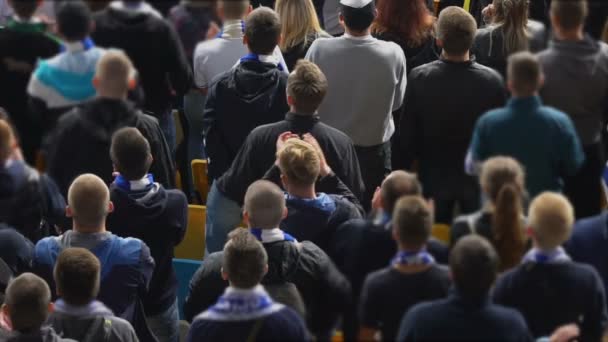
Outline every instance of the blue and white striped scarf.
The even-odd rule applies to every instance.
[[[536,248],[531,249],[522,259],[522,263],[532,262],[537,263],[554,264],[559,263],[563,263],[571,261],[571,259],[566,253],[562,247],[558,247],[558,248],[552,251],[548,252],[542,251]]]
[[[391,261],[391,265],[396,266],[403,265],[401,266],[422,265],[431,265],[435,263],[435,258],[425,250],[420,250],[422,251],[415,252],[401,251],[397,253],[395,257]]]
[[[251,228],[250,231],[258,240],[264,244],[267,243],[271,243],[281,241],[294,242],[298,242],[294,237],[278,228],[270,229],[265,229]]]
[[[196,318],[218,321],[243,321],[256,319],[267,316],[283,309],[284,305],[274,302],[262,286],[259,285],[252,289],[239,289],[232,287],[228,287],[222,296],[218,299],[217,303],[201,314]]]

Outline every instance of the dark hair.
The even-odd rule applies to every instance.
[[[252,288],[259,284],[265,274],[268,258],[266,251],[263,246],[247,229],[242,228],[238,228],[229,234],[229,240],[226,244],[223,250],[223,271],[227,274],[231,285],[238,288],[247,289]]]
[[[60,253],[57,259],[54,270],[54,277],[56,284],[58,293],[67,304],[78,306],[86,305],[96,298],[99,291],[100,273],[100,263],[96,256],[92,254],[89,250],[82,248],[67,248]]]
[[[15,13],[20,17],[27,19],[32,17],[38,8],[39,2],[38,0],[10,0],[10,5]]]
[[[256,54],[267,55],[271,54],[278,44],[281,32],[281,26],[279,17],[272,9],[265,7],[259,7],[249,14],[245,21],[245,36],[247,37],[248,47],[251,52]]]
[[[426,243],[430,236],[433,222],[432,214],[427,204],[424,199],[418,196],[405,196],[398,200],[393,211],[393,224],[398,233],[399,241],[403,245],[411,247],[421,247]]]
[[[443,49],[449,54],[460,55],[469,51],[473,43],[477,30],[477,25],[475,19],[466,11],[460,7],[450,6],[445,9],[440,13],[437,24],[437,36],[443,43]]]
[[[422,188],[420,183],[415,175],[401,170],[393,171],[383,182],[381,188],[381,195],[383,203],[383,208],[386,213],[392,213],[397,202],[402,196],[411,195],[422,195]]]
[[[388,32],[398,35],[409,46],[413,47],[422,45],[432,32],[434,20],[424,0],[411,0],[407,1],[401,0],[377,0],[378,14],[372,26],[372,32],[378,34]]]
[[[25,273],[11,281],[6,291],[5,298],[5,303],[9,308],[10,319],[14,330],[21,332],[32,332],[40,329],[48,317],[48,309],[51,299],[51,295],[50,290],[46,282],[41,278],[31,273]]]
[[[89,7],[81,0],[72,0],[61,2],[56,14],[58,29],[59,33],[69,42],[72,42],[82,40],[88,36],[90,32],[92,21],[92,16]]]
[[[293,99],[296,110],[300,113],[315,113],[326,95],[328,87],[328,83],[326,77],[317,65],[309,61],[304,60],[300,60],[293,71],[289,76],[287,83],[287,92]]]
[[[344,19],[345,25],[350,29],[356,31],[364,31],[370,27],[375,18],[375,5],[373,0],[369,4],[361,8],[353,8],[348,6],[342,5],[341,9],[341,13]]]
[[[494,249],[486,239],[477,235],[468,235],[458,240],[451,252],[449,259],[453,280],[457,289],[461,295],[467,298],[476,300],[481,299],[487,295],[496,278],[498,263],[498,257]]]
[[[550,13],[555,16],[559,24],[559,26],[566,30],[573,30],[584,24],[588,14],[588,4],[587,0],[553,0],[551,4]]]
[[[112,160],[118,172],[128,180],[137,180],[142,178],[148,173],[152,160],[150,157],[151,153],[150,145],[146,138],[142,135],[138,129],[131,127],[125,127],[115,132],[112,138],[110,154]]]

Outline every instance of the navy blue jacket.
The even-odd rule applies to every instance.
[[[556,263],[540,263],[526,262],[503,274],[498,280],[494,289],[493,298],[496,303],[517,309],[524,317],[532,334],[536,338],[551,335],[554,330],[563,325],[571,323],[577,323],[581,331],[580,341],[600,341],[605,330],[608,319],[605,300],[604,288],[597,273],[591,266],[572,262]]]
[[[532,341],[523,318],[521,314],[515,310],[490,303],[490,299],[486,297],[479,301],[468,300],[454,291],[448,298],[416,305],[407,312],[402,321],[397,341],[447,341],[456,339],[466,341],[507,341],[511,342]]]
[[[100,260],[101,268],[100,291],[97,298],[112,310],[116,316],[129,321],[133,326],[140,340],[145,341],[154,341],[155,339],[147,327],[141,299],[145,297],[154,267],[154,262],[150,254],[150,250],[141,240],[132,238],[122,238],[110,233],[100,234],[83,234],[72,231],[66,231],[62,236],[45,238],[36,244],[34,258],[34,272],[47,281],[51,288],[53,294],[55,294],[55,283],[53,277],[53,269],[58,256],[64,248],[75,247],[83,247],[88,249]]]
[[[608,211],[602,214],[577,221],[574,227],[572,235],[570,239],[564,246],[567,252],[574,261],[591,265],[596,269],[602,279],[606,294],[608,287]]]
[[[150,288],[143,302],[145,310],[147,315],[156,315],[164,312],[175,303],[177,292],[177,280],[172,263],[174,255],[174,249],[183,239],[187,227],[188,205],[185,195],[179,190],[166,190],[156,182],[151,189],[140,191],[126,191],[113,184],[110,188],[110,195],[115,208],[114,212],[109,215],[107,223],[108,230],[121,237],[132,237],[140,239],[149,247],[156,266],[150,282]]]

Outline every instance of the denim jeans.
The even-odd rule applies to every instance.
[[[173,159],[175,160],[176,144],[176,130],[175,121],[172,110],[168,110],[170,111],[161,114],[158,118],[160,127],[167,142],[169,147],[169,150]]]
[[[179,318],[178,303],[176,298],[176,302],[164,312],[153,316],[146,317],[146,321],[151,331],[157,338],[159,342],[179,342]]]
[[[211,187],[207,200],[206,233],[206,242],[208,254],[222,250],[226,242],[228,233],[239,226],[241,219],[241,208],[238,203],[233,201],[221,193],[214,182]]]
[[[188,158],[190,161],[194,159],[201,159],[205,158],[204,152],[202,132],[203,131],[202,122],[203,114],[206,101],[206,95],[204,95],[197,90],[192,90],[184,96],[184,112],[189,124],[188,141]]]

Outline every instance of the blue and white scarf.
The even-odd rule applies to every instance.
[[[399,251],[396,255],[391,261],[391,266],[398,266],[427,265],[431,265],[435,263],[435,258],[425,250],[422,250],[417,252]]]
[[[531,249],[522,259],[522,263],[526,263],[528,262],[550,264],[563,263],[571,261],[571,259],[566,253],[562,247],[558,247],[557,249],[548,252],[542,251],[536,248]]]
[[[232,287],[228,287],[222,296],[218,299],[217,303],[201,314],[195,319],[202,319],[218,321],[244,321],[256,319],[270,315],[283,309],[284,305],[274,302],[262,286],[259,285],[252,289],[239,289]]]
[[[240,21],[226,21],[219,33],[216,36],[216,38],[241,38],[239,37],[234,37],[234,36],[229,33],[238,31],[237,27],[240,26],[240,31],[241,35],[244,35],[245,31],[245,24],[243,20],[238,20]]]
[[[321,211],[325,212],[329,214],[333,213],[336,209],[336,204],[335,200],[328,195],[324,193],[317,193],[315,198],[303,198],[297,197],[287,193],[285,193],[285,198],[287,203],[292,204],[298,206],[315,208]]]
[[[124,190],[128,192],[131,191],[138,191],[149,190],[153,188],[155,183],[154,179],[152,174],[148,174],[142,178],[143,179],[130,181],[125,178],[121,175],[119,175],[115,178],[114,182],[117,187]]]
[[[87,51],[95,47],[95,45],[93,41],[90,37],[88,37],[83,40],[79,42],[65,43],[61,44],[60,47],[60,52],[64,52],[68,51],[73,52],[83,51]]]
[[[274,65],[281,71],[285,71],[286,69],[282,62],[282,59],[275,55],[260,55],[253,53],[249,53],[240,59],[240,63],[246,62],[249,61],[253,61],[270,64]]]
[[[251,228],[250,231],[258,240],[264,244],[267,243],[271,243],[281,241],[294,242],[298,242],[294,237],[287,233],[286,233],[279,228],[269,229],[265,229]]]

